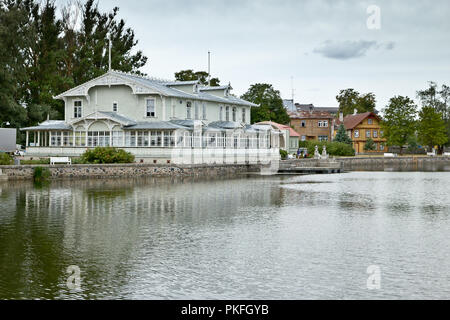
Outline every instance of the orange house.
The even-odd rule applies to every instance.
[[[386,141],[383,137],[383,131],[381,127],[381,118],[373,112],[367,112],[366,113],[349,115],[336,121],[335,135],[341,123],[343,122],[348,135],[350,136],[353,142],[353,146],[357,154],[358,153],[382,153],[388,151],[385,145]],[[370,137],[375,143],[375,150],[371,151],[365,151],[364,146]]]

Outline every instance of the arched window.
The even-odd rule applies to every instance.
[[[236,107],[233,107],[232,110],[232,121],[235,122],[237,121],[236,116]]]
[[[223,121],[223,106],[220,106],[219,111],[219,121]]]
[[[226,106],[226,118],[225,116],[226,120],[226,121],[230,121],[229,114],[229,106]]]
[[[242,108],[242,122],[245,123],[246,123],[246,109],[244,108]]]

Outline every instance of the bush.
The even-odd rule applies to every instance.
[[[48,168],[36,167],[34,169],[33,179],[34,177],[34,182],[40,183],[46,180],[51,176],[50,171]]]
[[[130,163],[134,162],[134,156],[130,153],[124,150],[111,147],[96,147],[95,149],[91,149],[86,151],[81,157],[81,162],[85,163],[94,164],[100,164],[121,163]]]
[[[376,149],[376,145],[373,139],[369,138],[368,138],[364,146],[364,150],[367,151],[375,151]]]
[[[12,157],[8,154],[4,153],[0,153],[0,165],[10,165],[14,162],[13,161]]]
[[[335,142],[321,141],[323,142],[315,141],[300,141],[299,146],[301,148],[307,148],[309,156],[314,157],[315,147],[317,144],[320,154],[322,151],[325,145],[327,150],[328,155],[335,156],[355,156],[355,151],[351,145],[345,143],[339,142]]]
[[[288,152],[284,150],[280,149],[280,155],[282,160],[286,160],[288,156]]]

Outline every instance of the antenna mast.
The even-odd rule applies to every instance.
[[[208,86],[210,86],[211,81],[211,77],[210,62],[210,51],[208,51]]]
[[[107,35],[107,38],[109,42],[109,67],[108,71],[111,71],[111,47],[112,49],[111,36],[109,32]]]

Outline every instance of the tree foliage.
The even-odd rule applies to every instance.
[[[415,134],[416,126],[417,107],[409,97],[397,96],[390,99],[388,106],[383,110],[384,118],[381,124],[384,131],[384,138],[386,138],[388,146],[402,146],[406,144],[410,136]]]
[[[428,146],[431,148],[436,145],[441,146],[448,142],[446,123],[442,118],[442,114],[438,112],[435,108],[431,107],[423,107],[419,113],[418,132],[419,141],[424,145]]]
[[[348,144],[352,144],[352,140],[347,133],[344,124],[341,124],[339,127],[335,137],[334,141]]]
[[[375,111],[376,103],[376,98],[373,93],[361,94],[355,90],[350,88],[350,89],[341,90],[338,96],[336,96],[336,99],[339,104],[339,112],[341,112],[345,115],[353,114],[355,109],[356,109],[358,113],[373,112]]]
[[[182,70],[178,72],[175,73],[175,79],[178,81],[192,81],[199,80],[201,84],[206,85],[208,85],[208,73],[204,71],[201,71],[195,72],[191,69],[187,69],[189,70]],[[219,86],[221,81],[217,78],[211,78],[210,82],[210,86]]]
[[[63,103],[52,98],[58,94],[102,74],[108,70],[108,45],[107,34],[111,34],[112,46],[112,68],[121,71],[137,73],[147,60],[141,51],[136,51],[137,40],[132,29],[126,28],[124,20],[118,18],[118,8],[113,8],[111,12],[101,12],[95,0],[87,0],[84,4],[80,2],[70,2],[64,7],[60,16],[55,1],[19,0],[1,0],[0,5],[0,118],[2,122],[10,121],[13,127],[33,126],[46,119],[48,115],[55,119],[63,117]]]
[[[251,113],[251,119],[252,123],[255,123],[263,121],[273,121],[282,124],[289,124],[290,119],[284,106],[279,91],[274,89],[271,84],[262,83],[252,84],[245,94],[242,95],[241,98],[259,105],[259,107],[252,108]]]
[[[373,139],[372,138],[368,138],[364,146],[364,150],[367,151],[372,151],[376,150],[376,145]]]

